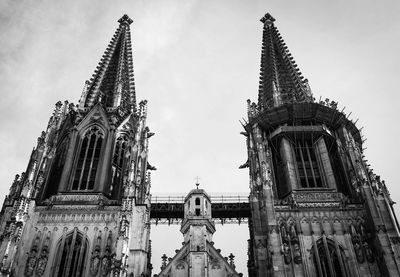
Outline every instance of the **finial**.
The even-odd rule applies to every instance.
[[[125,14],[117,21],[121,24],[127,23],[129,25],[134,21],[126,14]]]
[[[200,183],[199,182],[200,179],[197,175],[195,179],[196,179],[196,183],[195,186],[196,184],[196,189],[200,189],[199,188]]]
[[[272,25],[275,20],[269,13],[266,13],[263,18],[260,19],[261,22],[264,23],[264,26],[268,26]]]

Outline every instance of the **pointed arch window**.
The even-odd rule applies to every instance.
[[[344,254],[342,249],[332,241],[328,239],[325,240],[321,239],[316,243],[316,247],[317,248],[313,247],[312,252],[313,257],[314,265],[316,269],[317,277],[348,277],[348,271],[346,266],[346,262],[344,258]]]
[[[84,275],[84,267],[86,259],[87,254],[88,244],[87,240],[84,235],[75,228],[74,231],[62,238],[57,247],[57,252],[52,276],[61,277],[79,277]]]
[[[119,190],[120,185],[122,178],[123,169],[124,163],[124,159],[126,152],[128,143],[128,139],[126,135],[124,134],[118,137],[115,144],[115,149],[112,164],[112,186],[110,190],[111,194],[113,198],[117,197]]]
[[[72,190],[93,190],[98,166],[101,152],[101,148],[104,135],[101,129],[96,126],[86,132],[82,141],[80,149],[76,168],[72,188]]]
[[[68,147],[69,139],[64,139],[59,145],[57,148],[56,152],[51,169],[49,177],[47,184],[46,192],[43,198],[47,198],[57,193],[59,186],[63,169],[65,162]]]

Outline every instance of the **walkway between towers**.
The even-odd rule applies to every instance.
[[[229,223],[247,223],[250,216],[250,210],[248,194],[242,193],[230,193],[229,195],[217,194],[211,194],[210,196],[212,212],[212,217],[216,223],[226,224]],[[182,195],[158,195],[156,194],[151,196],[151,205],[150,216],[152,224],[181,224],[184,217],[184,201],[186,196]]]

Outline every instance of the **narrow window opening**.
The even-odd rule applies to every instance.
[[[87,241],[83,238],[82,234],[75,229],[73,232],[66,237],[64,243],[61,240],[58,246],[58,253],[56,259],[56,263],[54,267],[54,271],[52,276],[63,277],[68,277],[83,276],[84,267],[85,263],[85,259],[87,252]]]
[[[301,187],[305,188],[309,188],[322,187],[322,179],[320,173],[316,156],[312,141],[309,139],[299,139],[301,140],[296,140],[295,145],[295,150],[297,166],[299,175],[300,183]]]
[[[343,253],[339,247],[339,253],[338,253],[335,246],[332,241],[327,241],[326,245],[320,240],[317,244],[318,250],[313,249],[313,259],[317,274],[317,277],[347,277],[346,268],[346,262],[343,257]],[[316,255],[318,251],[318,256]]]
[[[200,205],[200,198],[196,198],[195,201],[195,205]]]
[[[196,216],[200,216],[200,209],[195,209],[195,212]]]
[[[73,180],[72,190],[93,190],[94,188],[96,175],[100,157],[102,142],[103,138],[103,134],[98,127],[94,127],[86,133],[82,143],[75,172],[74,181]]]
[[[117,198],[118,194],[120,190],[122,179],[122,175],[124,163],[124,159],[126,152],[128,141],[127,137],[124,135],[120,135],[122,136],[118,137],[115,145],[115,149],[112,164],[112,185],[110,189],[110,194],[113,199]]]
[[[60,182],[63,169],[67,152],[67,146],[69,141],[70,140],[66,139],[58,146],[52,167],[49,179],[47,183],[47,189],[44,198],[47,198],[57,193],[58,192],[59,184]]]

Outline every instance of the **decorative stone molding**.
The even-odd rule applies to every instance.
[[[95,212],[85,211],[86,210],[79,212],[78,210],[74,210],[67,214],[60,212],[59,213],[54,211],[48,212],[43,212],[39,214],[38,224],[59,223],[74,223],[78,220],[83,223],[99,223],[108,224],[110,223],[117,224],[119,216],[119,212],[113,211],[103,211],[105,210]]]

